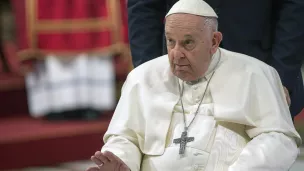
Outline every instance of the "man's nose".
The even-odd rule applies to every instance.
[[[173,50],[172,48],[173,53],[172,51],[175,61],[177,62],[181,59],[185,57],[183,52],[177,47],[176,46]]]

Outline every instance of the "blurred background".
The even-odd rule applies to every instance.
[[[128,42],[127,27],[126,0],[1,0],[0,5],[0,116],[0,170],[29,171],[82,171],[93,164],[89,161],[92,154],[101,148],[103,135],[106,130],[120,95],[120,90],[125,79],[132,66]],[[295,124],[302,137],[304,137],[304,111],[295,118]],[[302,152],[291,171],[304,171],[304,153]]]

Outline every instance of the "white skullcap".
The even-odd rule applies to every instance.
[[[212,7],[203,0],[180,0],[174,4],[168,13],[167,12],[166,19],[169,15],[174,14],[180,13],[191,14],[206,17],[213,17],[218,18],[217,14],[215,12]]]

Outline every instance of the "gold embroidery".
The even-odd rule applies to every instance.
[[[36,17],[37,9],[36,10],[37,5],[37,1],[35,0],[25,0],[26,16],[26,20],[27,26],[26,24],[28,43],[29,41],[29,48],[31,48],[35,49],[37,45],[37,36],[35,30]]]
[[[81,30],[81,31],[85,30],[86,31],[101,31],[110,30],[112,27],[111,22],[106,18],[102,18],[100,19],[89,19],[83,20],[78,19],[64,20],[50,20],[52,21],[46,20],[42,20],[37,23],[35,27],[37,31],[45,33],[49,33],[53,32],[57,33],[68,32],[72,32]]]
[[[46,54],[50,54],[50,53],[59,57],[60,58],[66,58],[73,57],[78,54],[81,53],[85,53],[90,55],[97,54],[111,55],[120,54],[123,52],[128,52],[128,49],[126,44],[118,43],[119,44],[114,44],[110,46],[106,47],[93,49],[83,50],[79,50],[59,51],[55,51],[28,49],[23,50],[18,52],[18,55],[21,61],[27,60],[35,58],[41,60],[43,60]]]

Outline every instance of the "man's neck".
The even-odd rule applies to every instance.
[[[200,78],[196,80],[191,81],[187,81],[186,84],[190,85],[194,85],[200,82],[201,82],[204,77],[203,77],[201,78]]]

